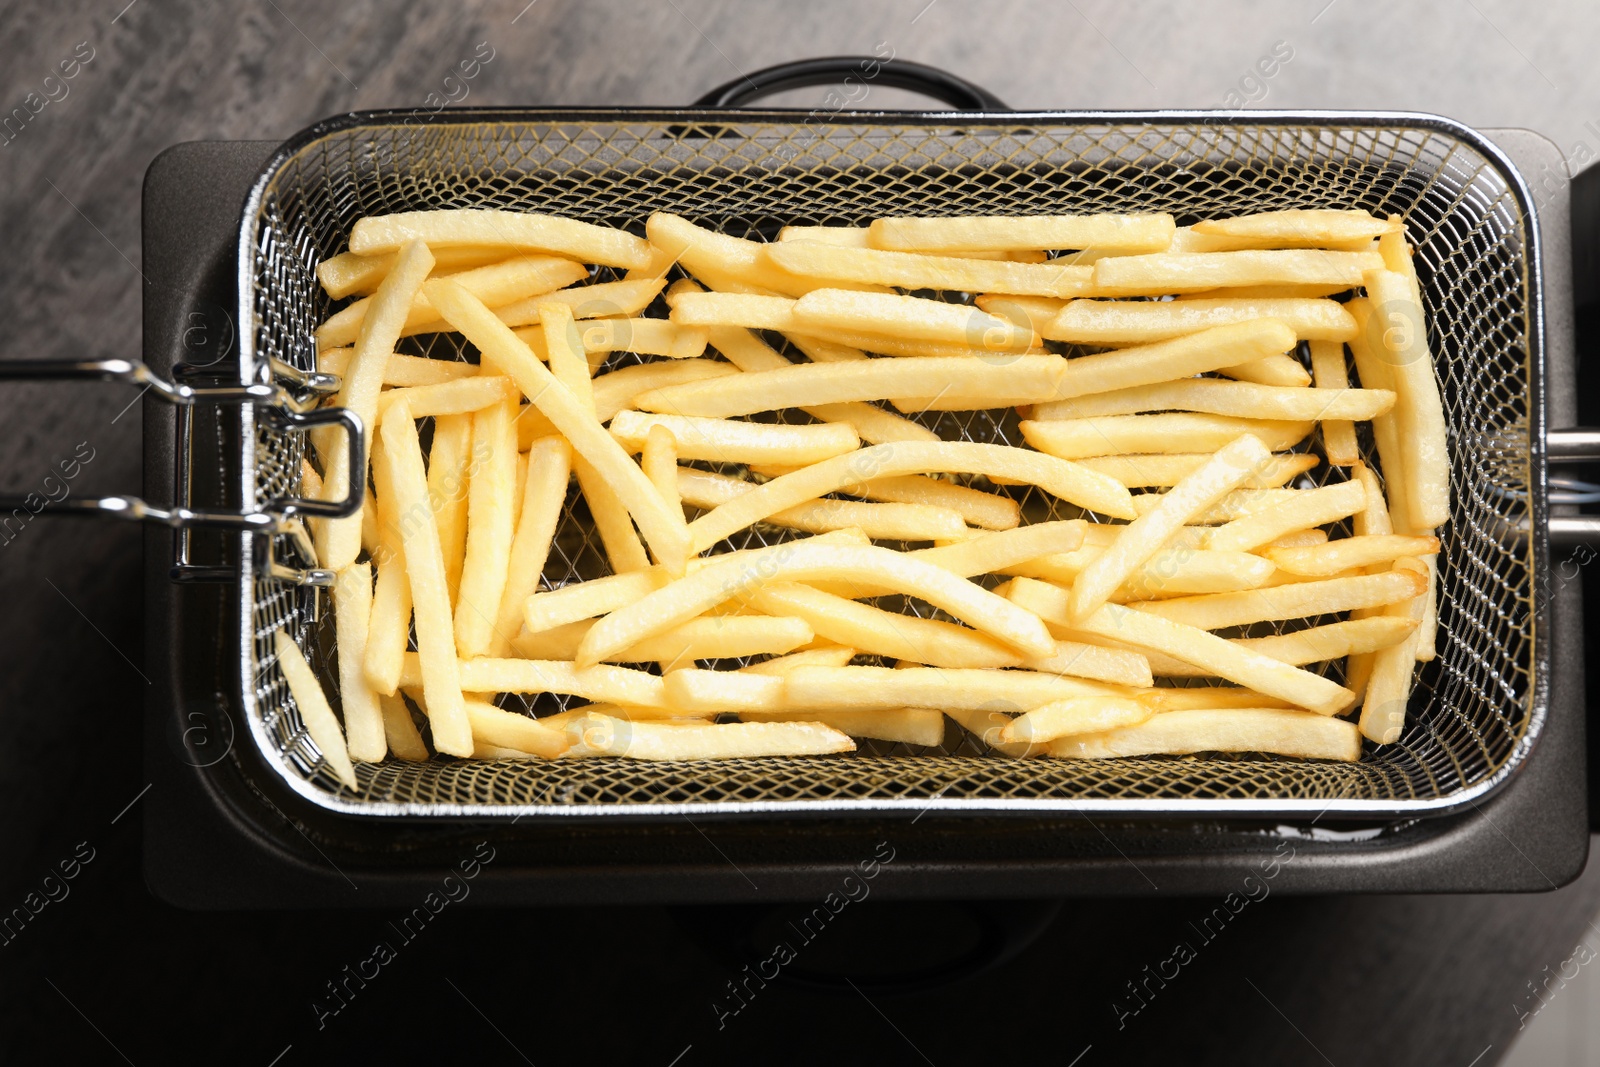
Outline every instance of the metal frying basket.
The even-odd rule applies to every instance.
[[[537,816],[927,810],[1259,815],[1330,812],[1392,818],[1453,810],[1481,797],[1509,778],[1537,738],[1547,710],[1546,603],[1535,595],[1547,566],[1540,281],[1534,205],[1508,159],[1470,128],[1419,114],[1283,113],[837,113],[822,121],[791,110],[460,111],[420,125],[403,111],[349,115],[312,128],[282,147],[251,192],[240,228],[240,369],[248,382],[270,358],[313,372],[309,336],[333,308],[313,275],[316,262],[342,250],[361,216],[427,208],[492,206],[547,212],[640,231],[650,212],[668,209],[724,232],[768,240],[785,224],[861,224],[878,215],[1165,211],[1185,222],[1279,208],[1357,207],[1402,215],[1414,248],[1450,431],[1453,518],[1441,537],[1438,659],[1421,666],[1403,738],[1347,764],[1255,756],[1162,757],[1083,761],[1001,758],[952,725],[940,749],[872,744],[848,756],[658,763],[611,758],[357,764],[358,793],[341,790],[308,735],[273,657],[271,631],[286,625],[335,693],[330,623],[313,621],[305,592],[292,582],[246,573],[239,587],[245,714],[261,753],[295,791],[329,810],[364,816]],[[297,490],[303,441],[245,410],[241,470],[247,505]],[[581,501],[571,502],[543,577],[549,588],[607,573]],[[980,411],[929,417],[948,439],[1020,444],[1014,418]],[[454,335],[410,337],[407,350],[440,358],[472,357]],[[1058,516],[1038,490],[1013,487],[1030,522]],[[718,550],[781,539],[785,532],[759,525]],[[540,714],[562,705],[546,696],[528,705]],[[264,534],[243,532],[244,560]]]

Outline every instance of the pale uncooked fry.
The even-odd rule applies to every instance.
[[[656,212],[647,220],[646,231],[652,244],[673,257],[678,264],[710,288],[733,292],[776,293],[788,296],[798,296],[823,284],[814,279],[800,277],[774,264],[763,255],[765,244],[711,231],[671,213]],[[888,291],[879,286],[873,286],[879,291]]]
[[[795,407],[880,400],[919,393],[933,381],[952,392],[995,399],[996,405],[1022,396],[1043,400],[1058,395],[1058,386],[1069,364],[1059,356],[978,355],[942,358],[885,358],[839,363],[788,364],[780,368],[672,386],[635,397],[634,405],[643,410],[689,416],[723,418]]]
[[[1283,634],[1259,638],[1234,639],[1235,644],[1284,663],[1300,666],[1307,664],[1365,655],[1396,645],[1414,634],[1418,626],[1408,618],[1391,615],[1374,615]],[[1175,661],[1172,665],[1164,664],[1158,673],[1172,677],[1200,676],[1209,673],[1201,668]],[[1346,687],[1355,690],[1347,681]]]
[[[287,683],[307,732],[331,771],[350,790],[357,791],[359,787],[339,724],[315,675],[305,660],[298,646],[285,630],[279,628],[274,634],[278,666]]]
[[[779,242],[792,241],[813,241],[839,247],[856,248],[867,248],[871,246],[868,240],[869,231],[867,227],[813,225],[788,225],[781,229],[778,236]]]
[[[1041,336],[1065,306],[1067,301],[1043,297],[981,294],[973,301],[981,310],[1008,320]]]
[[[1224,446],[1204,465],[1163,495],[1160,504],[1125,527],[1116,541],[1083,570],[1075,581],[1067,612],[1070,621],[1081,622],[1101,606],[1169,541],[1176,531],[1244,481],[1251,469],[1268,461],[1271,453],[1257,438],[1246,434]]]
[[[1382,258],[1375,252],[1340,252],[1311,249],[1307,250],[1249,250],[1203,253],[1166,252],[1100,259],[1093,266],[1093,288],[1099,295],[1157,295],[1222,287],[1291,284],[1324,284],[1350,287],[1362,284],[1362,273],[1382,267]]]
[[[486,657],[460,661],[459,667],[462,684],[469,693],[555,693],[643,708],[665,708],[661,677],[637,670],[605,664],[578,669],[570,661],[557,661]],[[402,686],[416,681],[419,663],[415,654],[407,653]]]
[[[487,440],[481,449],[474,449],[471,415],[461,414],[436,417],[428,470],[428,491],[434,519],[438,532],[447,586],[452,605],[456,603],[464,561],[469,511],[470,486],[473,473],[484,468],[491,458]]]
[[[1365,567],[1394,560],[1404,556],[1426,556],[1438,551],[1439,541],[1434,537],[1412,537],[1396,535],[1370,535],[1338,539],[1313,547],[1268,547],[1262,552],[1281,569],[1297,574],[1324,576],[1336,574],[1354,567]]]
[[[1412,531],[1437,528],[1450,521],[1450,468],[1446,423],[1427,339],[1424,311],[1407,276],[1388,270],[1373,270],[1366,274],[1365,281],[1373,317],[1371,344],[1380,347],[1398,398],[1394,413],[1396,426],[1404,445],[1408,522]]]
[[[1167,248],[1175,229],[1172,217],[1165,213],[1119,214],[1024,216],[925,217],[892,217],[873,220],[869,229],[869,242],[877,248],[931,251],[1038,250],[1096,248],[1126,252],[1152,251]]]
[[[1060,758],[1111,758],[1159,754],[1181,754],[1210,751],[1233,752],[1262,752],[1312,759],[1354,761],[1360,758],[1360,736],[1353,723],[1304,712],[1267,708],[1242,708],[1238,709],[1173,711],[1153,717],[1140,724],[1100,734],[1071,736],[1049,743],[1048,755]]]
[[[1075,462],[1110,476],[1129,487],[1169,487],[1205,464],[1210,458],[1210,453],[1179,453],[1175,454],[1147,454],[1113,455],[1080,458]],[[1270,461],[1253,470],[1242,486],[1250,488],[1277,488],[1317,466],[1320,458],[1313,454],[1273,454]]]
[[[677,442],[679,458],[734,463],[789,463],[808,465],[857,450],[861,441],[848,424],[824,423],[803,425],[762,423],[660,414],[623,410],[610,423],[610,433],[629,453],[641,452],[650,428],[661,424],[671,431]]]
[[[858,348],[803,334],[786,334],[786,340],[814,363],[830,363],[860,361],[870,358],[866,352]],[[768,367],[741,367],[746,370],[769,369]],[[774,362],[773,367],[780,366]]]
[[[1344,466],[1356,463],[1360,456],[1352,420],[1366,420],[1385,414],[1388,408],[1364,414],[1351,413],[1347,416],[1331,402],[1328,411],[1321,415],[1324,450],[1330,464]],[[1342,343],[1328,341],[1313,341],[1309,344],[1316,389],[1329,391],[1341,399],[1351,393]]]
[[[1323,299],[1241,299],[1222,298],[1211,300],[1141,301],[1072,300],[1041,335],[1048,339],[1088,344],[1149,343],[1210,328],[1259,318],[1273,318],[1289,326],[1300,339],[1348,341],[1356,332],[1356,324],[1344,307],[1335,301]]]
[[[1413,495],[1409,486],[1411,457],[1404,441],[1400,412],[1396,409],[1372,419],[1371,428],[1384,478],[1389,516],[1397,532],[1409,533],[1413,527],[1410,518]],[[1372,343],[1375,330],[1371,303],[1364,297],[1351,300],[1347,305],[1359,325],[1358,334],[1350,340],[1350,350],[1363,386],[1395,390],[1397,385],[1393,368],[1380,348]]]
[[[428,707],[435,748],[446,755],[469,756],[472,750],[471,732],[465,714],[456,653],[453,619],[436,525],[428,521],[404,521],[404,515],[428,515],[430,510],[423,460],[417,431],[404,402],[390,408],[380,428],[397,514],[401,515],[400,530],[411,591],[420,660],[420,675]]]
[[[896,669],[876,667],[847,666],[843,667],[807,667],[794,670],[785,677],[787,698],[791,706],[838,710],[906,706],[936,708],[951,714],[962,709],[1018,713],[1063,699],[1117,694],[1112,687],[1046,673],[1021,670],[966,670],[923,667]]]
[[[1029,655],[1046,655],[1054,651],[1054,642],[1041,622],[997,595],[935,566],[874,546],[849,546],[798,541],[757,550],[744,557],[712,563],[637,602],[606,616],[586,636],[575,661],[581,665],[593,664],[653,634],[694,617],[725,600],[744,596],[770,582],[810,580],[853,581],[886,586],[899,593],[919,597],[973,627]]]
[[[1416,657],[1419,662],[1427,662],[1436,658],[1437,626],[1438,577],[1438,553],[1421,556],[1422,562],[1428,567],[1429,586],[1424,596],[1424,602],[1417,639]]]
[[[771,481],[698,518],[690,527],[692,543],[698,552],[775,512],[874,478],[934,471],[999,477],[1036,485],[1055,496],[1116,519],[1135,517],[1131,494],[1113,479],[1055,458],[1008,446],[950,442],[927,443],[911,442],[874,446],[818,463]]]
[[[465,658],[488,654],[494,643],[496,622],[506,580],[514,531],[512,505],[514,495],[517,456],[512,404],[502,403],[478,412],[473,418],[473,446],[475,454],[485,457],[475,467],[469,489],[466,545],[459,590],[456,597],[454,623],[457,653]]]
[[[1422,561],[1410,558],[1396,560],[1394,573],[1412,577],[1419,587],[1415,596],[1407,600],[1390,604],[1385,612],[1410,621],[1418,628],[1398,643],[1373,653],[1359,720],[1361,734],[1379,744],[1398,742],[1404,726],[1417,658],[1416,649],[1428,588],[1428,568]]]
[[[1260,242],[1256,247],[1331,247],[1341,243],[1364,241],[1398,230],[1394,222],[1379,219],[1363,209],[1287,209],[1197,222],[1191,228],[1194,233],[1210,236],[1245,238]],[[1281,244],[1287,241],[1302,244]]]
[[[1087,524],[1082,519],[1038,523],[980,535],[964,542],[914,551],[912,557],[937,565],[963,576],[1000,572],[1001,568],[1056,553],[1072,552],[1083,545]]]
[[[743,720],[761,722],[816,722],[857,738],[865,738],[932,747],[942,744],[945,730],[943,713],[931,709],[897,708],[888,709],[839,712],[804,710],[752,710],[739,712]]]
[[[1227,523],[1209,532],[1206,547],[1218,550],[1249,551],[1259,548],[1284,535],[1302,529],[1325,525],[1351,516],[1366,507],[1366,490],[1360,479],[1294,492],[1293,496]]]
[[[928,358],[953,357],[993,354],[994,349],[971,343],[923,340],[908,338],[891,334],[875,334],[855,330],[829,329],[807,325],[803,330],[781,330],[789,340],[799,337],[833,346],[833,351],[852,350],[862,353],[864,359],[868,352],[883,356]],[[1017,350],[1017,354],[1040,355],[1047,354],[1041,345],[1036,344],[1030,348]]]
[[[566,586],[547,592],[535,592],[529,596],[524,606],[524,623],[529,632],[537,633],[562,625],[607,614],[646,595],[665,584],[670,579],[660,567],[644,571],[615,574]]]
[[[350,251],[370,255],[394,251],[410,241],[421,241],[430,245],[523,248],[564,254],[581,262],[628,268],[645,265],[650,259],[650,244],[623,231],[545,214],[483,208],[407,212],[361,218],[355,225],[350,236]]]
[[[398,259],[398,252],[367,256],[347,252],[338,254],[318,264],[316,271],[319,281],[330,298],[336,300],[349,296],[371,294],[393,268]],[[447,274],[501,261],[510,254],[506,248],[475,248],[467,246],[432,249],[435,260],[434,275]]]
[[[791,313],[800,334],[836,330],[891,334],[914,340],[960,344],[988,350],[1022,352],[1037,346],[1039,336],[1011,322],[973,308],[909,296],[860,292],[834,288],[813,290],[795,302]]]
[[[665,286],[665,280],[655,279],[627,280],[569,287],[510,303],[494,309],[495,316],[508,326],[519,327],[539,324],[543,308],[558,304],[570,308],[574,318],[584,320],[636,315],[649,306]]]
[[[1151,453],[1216,451],[1244,434],[1256,436],[1269,451],[1282,451],[1305,439],[1314,424],[1310,422],[1256,419],[1189,413],[1168,413],[1143,415],[1123,415],[1055,421],[1024,420],[1019,427],[1028,443],[1042,452],[1067,460],[1117,453]]]
[[[1176,710],[1215,710],[1231,708],[1292,708],[1296,705],[1243,688],[1218,685],[1202,685],[1190,687],[1158,687],[1140,692],[1136,698],[1155,709],[1158,714]]]
[[[1057,389],[1058,398],[1063,399],[1167,382],[1196,374],[1249,363],[1283,353],[1295,344],[1294,333],[1284,324],[1272,319],[1256,319],[1203,330],[1191,335],[1096,355],[1079,357],[1068,362]]]
[[[780,582],[753,591],[747,599],[752,606],[769,614],[803,619],[818,636],[866,653],[943,667],[980,668],[1020,666],[1024,655],[987,635],[949,623],[894,613],[797,583]]]
[[[787,653],[812,641],[815,635],[810,625],[800,618],[753,615],[709,616],[691,620],[609,657],[614,662],[658,662],[689,665],[700,659],[740,658],[755,655]],[[594,622],[584,620],[536,633],[522,632],[511,644],[519,656],[531,659],[571,659]]]
[[[784,331],[798,329],[801,324],[794,314],[796,299],[783,296],[718,292],[677,291],[668,294],[672,322],[685,327],[736,327]]]
[[[817,242],[796,241],[766,245],[762,253],[767,261],[788,272],[831,286],[848,283],[968,292],[985,292],[1065,298],[1094,295],[1092,267],[982,260],[911,252],[845,247]]]
[[[391,389],[382,394],[379,404],[379,422],[386,408],[401,399],[405,400],[416,418],[433,417],[474,413],[495,404],[518,401],[521,395],[514,381],[504,376],[478,376],[458,379],[434,385]]]
[[[659,424],[649,427],[641,455],[641,467],[670,507],[682,508],[682,503],[678,488],[678,459],[675,439],[670,428],[665,425]]]
[[[1343,388],[1336,392],[1314,389],[1277,387],[1211,378],[1187,378],[1157,384],[1109,391],[1035,406],[1032,418],[1045,421],[1169,410],[1189,411],[1220,415],[1295,421],[1322,420],[1325,438],[1332,419],[1342,419],[1347,427],[1350,419],[1365,421],[1390,409],[1395,401],[1392,392]],[[1091,356],[1071,361],[1073,365],[1101,357]],[[1314,346],[1334,343],[1313,341]],[[1115,354],[1137,351],[1126,348]]]
[[[373,450],[373,477],[377,491],[376,507],[378,516],[380,551],[373,559],[379,564],[368,629],[366,652],[362,667],[369,684],[381,695],[392,696],[397,690],[404,654],[410,637],[412,610],[411,590],[405,563],[401,530],[402,520],[393,488],[389,464],[383,460],[383,445],[380,437]]]
[[[1367,506],[1361,511],[1352,517],[1352,532],[1357,536],[1390,536],[1395,532],[1386,503],[1382,485],[1374,472],[1364,464],[1358,463],[1352,467],[1351,480],[1360,480],[1366,489]]]
[[[615,370],[595,377],[592,381],[597,416],[601,422],[608,422],[620,410],[632,406],[633,398],[645,392],[674,385],[738,374],[738,368],[727,363],[708,359],[692,359],[680,361],[643,363]]]
[[[469,294],[443,280],[428,283],[431,301],[488,359],[491,355],[502,371],[515,378],[525,394],[571,443],[575,453],[591,463],[613,488],[639,526],[645,540],[669,569],[680,570],[688,554],[688,537],[681,514],[673,514],[644,475],[587,408],[538,361],[510,330]]]
[[[350,759],[372,762],[382,761],[387,750],[382,715],[376,691],[369,685],[363,673],[372,600],[372,575],[370,565],[364,562],[350,565],[339,573],[333,589],[339,673],[339,690]]]
[[[1026,712],[1011,721],[1001,730],[999,737],[1002,742],[1039,743],[1077,734],[1094,733],[1135,725],[1148,719],[1155,713],[1149,706],[1128,698],[1104,696],[1074,698],[1045,705]]]
[[[853,751],[856,747],[846,734],[818,722],[753,722],[673,725],[630,721],[590,714],[568,726],[569,735],[578,738],[568,755],[609,755],[648,760],[692,760],[794,755],[817,755]]]
[[[1067,640],[1058,641],[1056,652],[1052,656],[1027,658],[1022,665],[1036,671],[1060,675],[1069,675],[1114,684],[1139,688],[1153,685],[1151,664],[1144,654],[1130,650],[1113,648]]]
[[[1195,526],[1225,524],[1292,499],[1302,490],[1282,488],[1269,489],[1237,489],[1223,497],[1220,501],[1205,511],[1196,515],[1192,521]],[[1135,509],[1140,515],[1159,505],[1161,493],[1147,493],[1134,497]]]
[[[410,761],[427,761],[429,753],[405,703],[398,695],[379,694],[379,700],[388,750],[400,759]]]
[[[555,758],[570,746],[566,734],[531,717],[504,710],[484,700],[466,699],[465,706],[475,744],[506,748],[546,758]]]
[[[1269,583],[1275,568],[1268,560],[1247,553],[1210,551],[1198,548],[1175,537],[1175,543],[1161,550],[1129,577],[1111,598],[1115,601],[1143,600],[1155,597],[1220,592],[1257,588]],[[1035,578],[1069,585],[1106,550],[1101,546],[1087,546],[1081,550],[1038,557],[1031,560],[998,568],[1001,573]]]
[[[1020,520],[1020,507],[1013,499],[920,475],[907,475],[877,479],[841,489],[841,493],[876,501],[927,505],[956,511],[968,524],[990,530],[1008,530],[1017,526]]]
[[[1392,571],[1372,575],[1350,576],[1269,587],[1240,592],[1212,594],[1133,604],[1137,610],[1207,630],[1258,622],[1311,617],[1363,608],[1379,607],[1421,595],[1427,580],[1405,571]]]
[[[528,598],[535,594],[565,504],[571,465],[571,449],[563,437],[549,437],[536,440],[529,451],[528,475],[523,494],[524,500],[512,544],[506,582],[495,625],[496,655],[506,655],[512,642],[503,635],[516,635],[523,625]]]
[[[374,427],[386,367],[413,299],[434,264],[427,246],[415,241],[404,249],[396,266],[381,283],[355,339],[355,352],[334,403],[358,416],[365,427]],[[317,554],[323,568],[339,570],[353,562],[360,551],[361,520],[357,515],[345,519],[327,519],[318,527]],[[330,449],[324,471],[325,500],[344,500],[351,489],[348,449]],[[370,458],[373,434],[369,430],[366,441]]]
[[[396,353],[391,355],[386,367],[382,384],[386,386],[407,387],[435,385],[478,375],[479,366],[459,360],[410,356]],[[318,353],[318,372],[342,376],[346,374],[354,348],[337,348]]]
[[[641,318],[619,318],[588,321],[579,330],[585,351],[590,353],[621,351],[679,359],[697,358],[703,355],[707,342],[707,334],[704,328],[684,327],[663,319]]]
[[[1175,295],[1177,300],[1232,298],[1242,299],[1324,298],[1351,291],[1351,287],[1337,284],[1284,284],[1280,285],[1265,285],[1220,287]],[[1233,250],[1217,248],[1211,251]]]
[[[963,538],[968,532],[960,515],[952,510],[928,505],[896,503],[869,503],[822,498],[769,514],[761,521],[813,533],[859,529],[870,538],[900,541],[922,541]],[[678,468],[678,489],[682,502],[703,510],[713,509],[754,490],[755,483],[691,468]]]
[[[587,268],[569,259],[547,256],[522,256],[479,268],[449,275],[451,280],[474,294],[488,306],[497,307],[559,289],[587,277]],[[363,298],[332,315],[316,329],[318,348],[336,348],[352,343],[374,298]],[[414,296],[401,331],[401,337],[440,331],[445,325],[423,292]]]
[[[705,670],[691,667],[667,672],[664,676],[664,693],[668,706],[677,709],[719,712],[774,711],[786,708],[784,677],[729,671]]]
[[[1007,758],[1023,758],[1038,754],[1044,746],[1027,743],[1009,743],[1000,741],[1000,734],[1009,723],[1016,709],[964,708],[945,708],[944,714],[963,728],[975,736],[989,749]]]
[[[844,666],[853,658],[857,650],[839,646],[826,646],[800,651],[777,657],[743,668],[743,673],[752,674],[785,675],[800,667],[809,666]]]
[[[1220,368],[1219,373],[1237,380],[1259,384],[1287,388],[1303,388],[1311,385],[1311,377],[1296,359],[1288,355],[1278,355],[1229,367]]]

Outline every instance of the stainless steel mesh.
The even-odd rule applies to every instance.
[[[667,764],[612,759],[359,764],[360,795],[337,794],[272,661],[270,631],[287,623],[335,693],[330,624],[308,625],[309,593],[260,579],[243,591],[251,725],[265,752],[299,791],[329,806],[370,814],[637,813],[664,804],[684,811],[915,805],[1041,808],[1076,805],[1144,810],[1346,810],[1395,814],[1437,808],[1504,775],[1525,750],[1544,713],[1534,683],[1533,552],[1503,541],[1505,525],[1527,520],[1532,508],[1529,437],[1532,222],[1505,167],[1466,133],[1442,123],[1343,119],[1344,125],[1210,120],[1160,123],[1065,115],[951,121],[928,116],[806,125],[783,113],[702,114],[616,113],[478,115],[465,122],[409,128],[393,117],[343,121],[305,135],[267,173],[247,217],[241,274],[253,287],[242,303],[255,338],[254,367],[273,355],[309,367],[309,334],[330,309],[311,272],[316,261],[343,249],[353,223],[363,215],[448,206],[500,206],[557,213],[640,231],[652,210],[672,210],[729,233],[770,239],[786,223],[860,224],[881,214],[1171,211],[1180,221],[1289,207],[1356,207],[1403,214],[1417,257],[1448,416],[1455,500],[1441,565],[1438,660],[1422,667],[1403,740],[1346,765],[1249,756],[1098,761],[999,758],[952,724],[941,749],[869,744],[850,756]],[[605,562],[579,500],[564,518],[543,580],[548,587],[605,574]],[[299,440],[259,429],[244,460],[260,497],[282,494],[298,482]],[[1014,418],[982,412],[945,414],[929,421],[945,438],[1018,443]],[[475,359],[449,336],[411,338],[412,352]],[[1036,491],[983,486],[1018,495],[1030,522],[1053,517],[1052,504]],[[767,543],[786,534],[764,525],[742,534],[733,544]],[[542,697],[529,710],[552,711],[561,702]]]

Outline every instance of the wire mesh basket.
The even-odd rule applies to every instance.
[[[1438,658],[1421,666],[1403,738],[1346,764],[1249,755],[1077,760],[1003,758],[952,724],[937,749],[869,742],[846,756],[658,763],[615,758],[358,763],[359,792],[342,791],[310,740],[273,657],[271,631],[287,625],[334,694],[331,622],[313,622],[308,591],[271,579],[245,577],[240,602],[247,721],[263,754],[296,791],[329,809],[371,816],[636,815],[911,809],[1267,814],[1330,812],[1395,817],[1459,808],[1505,781],[1530,748],[1545,715],[1546,656],[1536,635],[1543,608],[1532,594],[1544,564],[1541,348],[1537,234],[1530,198],[1510,162],[1481,136],[1449,121],[1421,115],[1240,114],[845,114],[818,125],[791,111],[470,112],[421,126],[398,112],[350,116],[309,130],[281,149],[255,186],[241,225],[241,366],[249,381],[270,356],[312,370],[311,331],[333,308],[314,278],[315,263],[342,250],[359,217],[426,208],[492,206],[553,213],[641,232],[650,212],[667,209],[726,233],[771,240],[785,224],[861,224],[880,216],[1170,211],[1179,222],[1283,208],[1359,208],[1404,216],[1423,291],[1447,418],[1454,497],[1441,551]],[[246,415],[241,481],[263,499],[298,489],[302,442]],[[608,573],[580,497],[565,512],[542,580],[546,589]],[[1013,413],[930,413],[926,422],[947,439],[1021,444]],[[982,486],[1018,497],[1026,522],[1077,515],[1033,488]],[[438,358],[477,358],[457,335],[425,335],[404,340],[405,350]],[[788,534],[763,524],[716,549],[765,544]],[[559,709],[564,698],[542,697],[520,706],[535,714]],[[612,366],[642,358],[618,353]]]

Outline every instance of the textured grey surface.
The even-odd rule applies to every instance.
[[[386,7],[287,1],[208,6],[195,0],[0,4],[0,114],[61,94],[44,81],[81,41],[94,50],[63,96],[46,104],[0,149],[0,353],[6,357],[136,354],[140,285],[139,181],[148,162],[167,144],[193,139],[280,138],[331,112],[378,106],[427,106],[452,67],[486,41],[496,56],[469,85],[468,104],[672,104],[772,61],[885,50],[945,67],[1021,107],[1212,107],[1254,95],[1262,106],[1433,110],[1478,126],[1526,126],[1550,136],[1576,164],[1600,151],[1600,5],[1511,1],[1361,4],[1352,0],[1184,5],[1080,0],[1056,6],[920,0],[867,7],[840,3],[658,5],[541,1]],[[305,1025],[322,981],[371,951],[344,921],[240,918],[203,920],[151,903],[138,880],[136,819],[112,820],[143,789],[136,758],[141,663],[137,530],[37,520],[0,548],[0,909],[20,904],[82,840],[95,850],[67,898],[43,908],[15,944],[0,947],[0,1042],[32,1049],[48,1035],[63,1062],[319,1062],[419,1006],[492,1060],[515,1043],[541,1063],[536,1031],[524,1015],[526,987],[515,997],[468,978],[491,959],[469,947],[505,937],[550,951],[581,951],[578,938],[548,935],[568,922],[537,914],[452,921],[456,939],[442,930],[408,977],[362,995],[359,1018],[339,1018],[326,1032]],[[1225,1039],[1261,1043],[1251,1062],[1488,1062],[1501,1055],[1536,984],[1570,957],[1600,903],[1600,874],[1544,897],[1282,902],[1308,940],[1334,945],[1352,929],[1349,952],[1377,955],[1405,982],[1384,996],[1372,986],[1386,967],[1345,968],[1331,948],[1306,958],[1301,982],[1251,992],[1245,964],[1284,947],[1244,935],[1138,1028],[1195,1026],[1209,1003]],[[71,483],[72,493],[124,490],[139,484],[140,407],[112,385],[0,390],[0,465],[9,486],[41,488],[52,466],[87,441],[96,456]],[[934,1062],[965,1058],[940,1038],[948,1013],[886,1003],[884,1017],[859,1001],[821,1003],[870,1035],[851,1060]],[[685,982],[714,995],[719,971],[649,918],[638,918],[640,945],[663,945],[640,962],[642,989]],[[683,1063],[718,1061],[756,1048],[676,1033],[674,1012],[652,1011],[650,1047],[667,1063],[692,1041]],[[767,993],[764,1016],[738,1026],[810,1029],[805,1012],[820,1002]],[[1106,994],[1157,955],[1102,960]],[[1294,50],[1271,79],[1245,80],[1280,40]],[[1355,1040],[1364,1029],[1404,1035],[1381,1054]],[[1084,1062],[1123,1060],[1113,1041],[1098,1040]],[[329,933],[332,948],[308,954],[294,940]],[[1054,1046],[1065,1063],[1086,1043],[1062,1035]],[[908,97],[872,90],[868,105],[894,106]],[[1052,943],[1070,961],[1074,940],[1059,926]],[[1341,1026],[1325,1006],[1360,1003]],[[1564,1052],[1600,1049],[1586,1030]],[[1195,1051],[1222,1062],[1226,1049],[1207,1041]],[[466,995],[507,1032],[502,1044]],[[1000,1001],[964,1029],[990,1027]],[[815,106],[823,90],[779,101]],[[1125,904],[1108,910],[1135,923],[1139,912]]]

